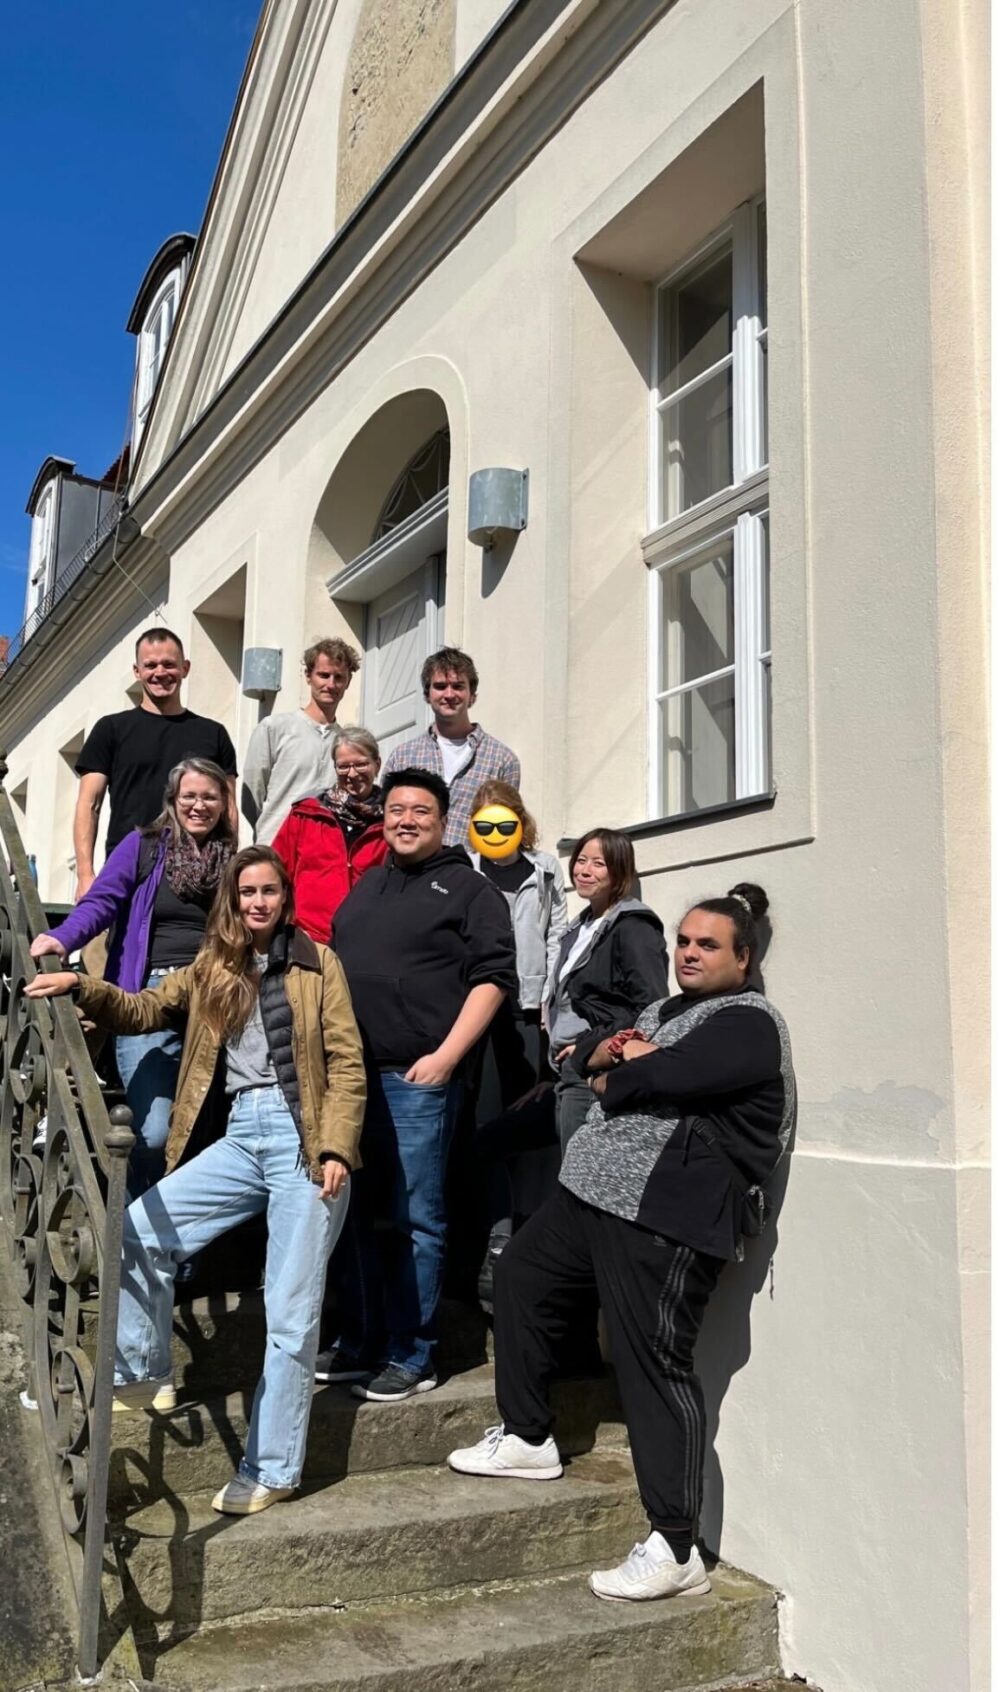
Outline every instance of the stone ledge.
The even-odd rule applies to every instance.
[[[210,1628],[158,1654],[154,1684],[167,1692],[357,1692],[439,1692],[448,1687],[476,1692],[632,1692],[637,1685],[649,1692],[735,1687],[756,1674],[759,1692],[778,1692],[776,1607],[773,1593],[748,1577],[720,1567],[711,1596],[654,1604],[604,1604],[590,1596],[583,1568],[558,1578],[459,1593],[445,1598],[251,1620],[234,1629]]]
[[[305,1474],[306,1482],[335,1480],[349,1474],[445,1464],[450,1449],[479,1440],[485,1428],[499,1420],[489,1365],[452,1376],[436,1390],[394,1405],[362,1403],[343,1386],[318,1387],[314,1396]],[[179,1408],[166,1416],[139,1411],[114,1417],[109,1503],[117,1513],[145,1506],[157,1497],[193,1494],[226,1483],[245,1444],[253,1389],[185,1404],[183,1388]],[[557,1438],[564,1455],[576,1456],[596,1447],[624,1447],[627,1442],[614,1378],[605,1376],[553,1383]]]
[[[562,1480],[544,1483],[484,1480],[430,1468],[351,1476],[249,1518],[222,1518],[210,1509],[211,1493],[158,1502],[128,1518],[119,1535],[133,1586],[133,1616],[138,1634],[167,1617],[182,1628],[228,1617],[250,1617],[262,1609],[384,1601],[457,1587],[534,1577],[585,1564],[616,1562],[646,1528],[628,1455],[604,1450],[573,1460]]]

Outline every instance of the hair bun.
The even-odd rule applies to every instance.
[[[740,883],[728,890],[728,897],[742,899],[749,907],[751,915],[755,922],[759,922],[769,908],[769,900],[763,888],[756,884],[748,883]]]

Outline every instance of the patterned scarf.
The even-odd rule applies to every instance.
[[[337,820],[351,832],[383,821],[384,805],[380,788],[376,784],[365,799],[353,796],[345,790],[336,786],[317,794],[317,800],[333,813]]]
[[[169,886],[179,899],[209,904],[218,889],[221,876],[235,849],[232,843],[224,839],[210,838],[200,847],[184,829],[176,831],[168,826],[167,832],[168,840],[164,871]]]

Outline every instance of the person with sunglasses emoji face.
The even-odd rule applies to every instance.
[[[536,1165],[521,1157],[510,1163],[493,1149],[490,1127],[506,1111],[547,1077],[547,1038],[542,1025],[541,1007],[546,985],[569,922],[562,870],[557,858],[537,848],[537,827],[516,789],[500,779],[483,781],[474,796],[467,843],[474,866],[502,892],[510,909],[517,955],[518,998],[507,1001],[491,1025],[478,1092],[476,1113],[480,1154],[490,1163],[490,1243],[479,1279],[479,1297],[488,1303],[493,1262],[509,1240],[515,1214],[525,1208],[517,1195],[530,1187]],[[529,1124],[529,1113],[518,1112],[518,1123]]]

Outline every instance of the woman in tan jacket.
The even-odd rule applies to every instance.
[[[330,951],[292,926],[292,887],[279,858],[269,847],[243,849],[227,865],[196,961],[154,989],[134,994],[71,972],[38,974],[25,990],[30,998],[73,992],[91,1019],[119,1034],[136,1034],[186,1022],[178,1086],[166,1148],[168,1175],[127,1209],[116,1364],[116,1405],[171,1409],[175,1400],[170,1364],[170,1335],[176,1266],[236,1224],[267,1209],[268,1239],[264,1294],[268,1329],[264,1371],[255,1396],[245,1452],[237,1474],[212,1500],[217,1511],[251,1514],[291,1495],[302,1474],[327,1261],[344,1223],[364,1110],[365,1078],[360,1039],[340,964]],[[226,1135],[178,1167],[217,1072],[223,1072],[230,1106]]]

